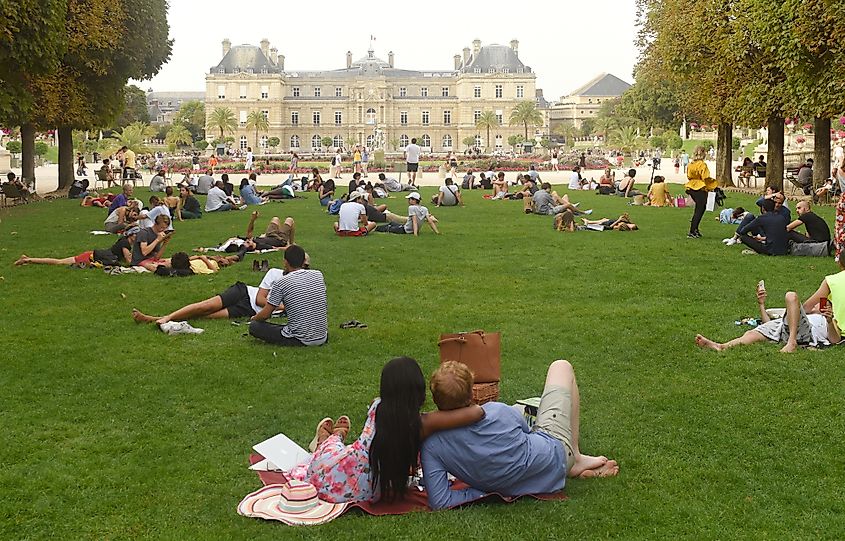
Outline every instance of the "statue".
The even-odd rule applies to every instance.
[[[384,137],[384,132],[380,127],[375,127],[373,131],[373,150],[384,150],[384,146],[385,142],[384,140],[385,136]]]

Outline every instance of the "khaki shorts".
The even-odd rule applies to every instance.
[[[572,442],[571,419],[571,390],[558,386],[548,386],[544,388],[539,407],[534,430],[545,433],[564,444],[568,471],[574,466],[575,460]]]
[[[282,241],[285,245],[289,244],[289,240],[291,231],[291,226],[283,221],[279,224],[272,221],[268,224],[264,236],[268,237],[272,237]]]

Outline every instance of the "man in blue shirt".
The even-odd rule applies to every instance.
[[[581,454],[578,444],[579,428],[579,395],[573,368],[568,361],[558,360],[550,364],[534,430],[529,429],[522,415],[512,407],[496,402],[484,404],[485,417],[473,425],[435,433],[424,442],[421,455],[429,506],[434,509],[450,508],[479,498],[493,492],[508,496],[556,492],[563,489],[567,477],[609,477],[617,474],[619,469],[616,462],[605,457]],[[448,360],[436,370],[431,379],[430,386],[434,400],[440,410],[456,409],[471,404],[473,377],[467,366]],[[470,485],[468,489],[450,490],[447,472]]]
[[[740,228],[737,232],[742,243],[758,253],[768,255],[786,255],[788,251],[787,219],[775,210],[776,204],[773,199],[765,199],[761,206],[763,214]],[[756,232],[756,236],[751,235]]]

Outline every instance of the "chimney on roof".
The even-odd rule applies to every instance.
[[[270,49],[270,60],[273,65],[277,65],[278,57],[278,49],[274,47]]]
[[[352,55],[351,51],[347,51],[346,56],[346,69],[350,69],[352,65]]]
[[[460,55],[455,54],[453,58],[454,60],[454,67],[455,71],[460,69],[462,64],[462,60],[461,55]]]
[[[285,56],[283,55],[278,55],[277,65],[281,71],[284,71],[285,67]]]
[[[266,38],[265,38],[261,40],[260,45],[261,50],[265,57],[269,58],[269,47],[270,43],[268,39]]]
[[[222,51],[224,57],[230,51],[231,47],[231,41],[227,38],[222,41]]]
[[[469,62],[470,55],[470,51],[471,52],[469,47],[465,47],[463,50],[463,66],[467,66]]]
[[[510,41],[510,46],[514,53],[518,56],[518,51],[519,41],[515,39]]]
[[[390,68],[394,68],[394,55],[393,51],[389,51],[388,54],[388,63]]]
[[[474,39],[472,43],[472,51],[473,57],[477,56],[480,50],[481,46],[481,40],[477,39]]]

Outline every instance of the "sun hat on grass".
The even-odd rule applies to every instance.
[[[244,516],[269,520],[277,520],[289,525],[300,526],[325,524],[338,516],[347,508],[348,503],[328,503],[319,499],[315,487],[308,483],[296,480],[290,480],[285,484],[271,484],[247,495],[238,506],[238,513]]]

